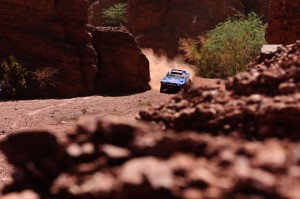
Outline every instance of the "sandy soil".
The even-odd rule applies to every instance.
[[[49,130],[55,134],[59,139],[63,139],[66,132],[72,129],[79,118],[85,116],[91,116],[101,118],[106,118],[115,117],[130,121],[134,121],[140,110],[146,109],[153,105],[167,102],[173,94],[162,94],[155,90],[151,90],[146,92],[132,95],[115,97],[95,96],[66,99],[31,100],[18,101],[0,102],[0,140],[12,133],[34,129],[42,129]],[[3,154],[0,153],[0,188],[11,180],[10,175],[13,169],[8,165]],[[206,79],[196,78],[194,81],[196,86],[207,87],[215,86],[215,81]]]

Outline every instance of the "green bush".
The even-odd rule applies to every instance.
[[[6,98],[23,96],[22,95],[26,88],[26,81],[27,71],[23,64],[18,61],[12,54],[7,61],[3,61],[3,62],[0,67],[0,90],[1,88],[0,94],[1,96]]]
[[[102,14],[105,21],[104,21],[103,25],[108,26],[119,26],[125,23],[126,23],[126,7],[127,7],[126,3],[118,3],[116,4],[115,4],[111,7],[103,10]]]
[[[188,39],[183,39],[179,41],[180,48],[185,54],[186,58],[195,63],[198,75],[210,78],[224,78],[246,70],[247,64],[259,54],[261,46],[265,43],[264,35],[265,27],[258,16],[254,13],[250,13],[247,17],[239,16],[233,18],[229,18],[224,22],[219,23],[214,30],[209,31],[206,36],[196,40]]]

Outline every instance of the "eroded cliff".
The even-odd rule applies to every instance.
[[[87,28],[87,13],[90,3],[85,0],[44,0],[38,1],[30,0],[26,1],[20,0],[3,0],[0,6],[0,61],[7,59],[11,53],[16,57],[31,71],[43,71],[44,68],[52,69],[56,72],[51,77],[53,84],[51,88],[46,88],[42,91],[30,92],[31,97],[45,97],[46,94],[55,97],[73,97],[94,94],[98,94],[99,87],[114,91],[133,92],[148,90],[150,88],[148,84],[150,80],[148,62],[146,58],[141,52],[135,39],[129,33],[117,31],[112,30],[108,32],[104,30],[97,31],[93,39]],[[122,86],[117,89],[114,83],[116,79],[123,82]],[[126,52],[133,56],[129,62],[129,57],[120,56],[121,52]],[[113,78],[107,74],[98,74],[110,71],[114,72]],[[125,75],[120,73],[120,71],[125,71],[129,74],[135,74],[135,78],[131,75]],[[97,46],[98,55],[94,49],[93,43]],[[103,48],[109,48],[109,51],[103,52]],[[103,60],[104,55],[109,59],[115,60]],[[125,40],[129,43],[123,46]],[[118,42],[122,45],[113,45]],[[106,42],[110,39],[112,43]],[[101,52],[98,50],[101,45]],[[115,52],[120,52],[117,56]],[[109,65],[108,62],[115,63]],[[102,59],[97,63],[99,58]],[[129,68],[127,64],[131,64]],[[101,67],[101,71],[97,70]],[[103,35],[106,35],[103,40]]]
[[[50,67],[59,71],[55,76],[56,85],[54,90],[52,91],[56,96],[69,97],[89,94],[93,92],[95,84],[96,68],[96,54],[91,44],[92,39],[86,30],[86,24],[87,22],[86,15],[89,4],[86,0],[39,0],[41,1],[29,0],[25,1],[21,0],[2,0],[0,8],[0,44],[1,59],[6,59],[11,53],[27,65],[26,66],[32,69]]]

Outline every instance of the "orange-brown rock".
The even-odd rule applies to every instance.
[[[126,0],[97,0],[99,1],[94,1],[91,5],[88,11],[88,22],[90,25],[97,26],[103,26],[104,19],[103,18],[102,14],[104,9],[106,9],[114,5],[114,4],[121,3],[125,3],[128,1]]]
[[[286,1],[288,0],[271,0],[270,3],[269,16],[269,20],[267,29],[266,34],[266,39],[268,43],[275,44],[290,44],[295,42],[295,41],[300,39],[300,0]]]
[[[150,89],[149,82],[150,82],[149,65],[149,61],[138,46],[135,38],[127,31],[117,28],[111,28],[100,27],[96,28],[91,28],[91,33],[93,37],[93,45],[98,55],[99,64],[98,65],[99,72],[96,78],[96,87],[97,93],[115,94],[144,91]]]
[[[55,1],[45,0],[37,1],[31,0],[27,1],[17,0],[5,0],[1,2],[0,11],[0,44],[1,60],[6,59],[11,53],[32,69],[47,67],[51,67],[60,71],[55,75],[56,87],[52,92],[57,96],[64,97],[69,97],[89,94],[93,92],[95,84],[96,68],[96,54],[91,44],[91,38],[86,29],[87,20],[86,15],[89,4],[84,0],[59,0]]]
[[[136,42],[132,36],[124,32],[118,31],[107,31],[94,40],[99,53],[101,47],[101,54],[97,55],[92,45],[93,39],[86,26],[87,22],[87,11],[89,6],[92,1],[80,0],[44,0],[38,1],[30,0],[26,1],[20,0],[3,0],[0,6],[0,62],[12,54],[26,66],[30,71],[34,71],[38,69],[51,68],[55,72],[52,77],[53,86],[42,92],[32,92],[30,89],[30,95],[41,95],[40,97],[46,97],[42,95],[48,95],[55,97],[70,97],[94,94],[97,92],[96,85],[97,74],[101,78],[97,83],[98,86],[103,83],[102,87],[108,90],[121,91],[135,91],[148,89],[149,75],[148,61],[138,47]],[[114,77],[111,73],[103,74],[104,79],[99,73],[108,72],[107,68],[110,68],[110,72],[116,73]],[[101,58],[98,66],[100,70],[97,67],[97,59]],[[121,87],[115,83],[122,83]],[[111,70],[111,66],[114,66],[114,71]],[[120,71],[126,73],[119,75]],[[109,81],[108,78],[114,78]]]

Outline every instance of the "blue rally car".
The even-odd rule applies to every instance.
[[[173,69],[167,73],[166,76],[162,79],[160,83],[161,83],[160,92],[162,93],[168,91],[178,91],[185,85],[191,82],[191,78],[189,73],[187,71],[183,70],[175,69]]]

